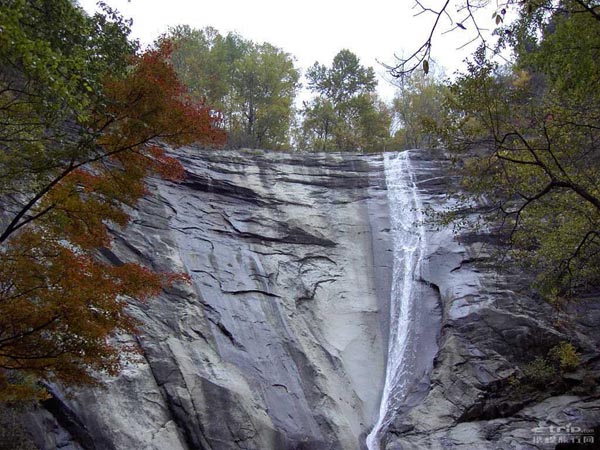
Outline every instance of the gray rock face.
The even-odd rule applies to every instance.
[[[426,392],[412,408],[401,407],[394,423],[382,441],[386,450],[463,449],[550,449],[560,443],[577,442],[578,435],[563,429],[567,427],[582,429],[598,444],[598,436],[588,432],[600,424],[600,394],[597,388],[599,335],[591,329],[600,326],[597,300],[587,301],[559,314],[546,303],[530,298],[529,280],[525,274],[506,272],[490,254],[495,245],[489,243],[489,235],[455,234],[449,229],[430,224],[423,281],[437,290],[442,313],[441,328],[438,340],[439,348],[435,357]],[[582,353],[581,360],[592,385],[584,390],[580,385],[583,375],[572,374],[577,381],[571,386],[548,386],[544,394],[528,386],[526,380],[518,381],[524,366],[539,356],[543,356],[560,341],[571,341]],[[447,189],[454,181],[449,177],[443,155],[435,152],[413,152],[413,161],[424,208],[436,212],[448,206]],[[557,427],[563,427],[562,433],[556,431]]]
[[[121,377],[106,379],[104,387],[69,393],[54,385],[54,398],[25,419],[39,449],[91,449],[206,450],[365,449],[365,437],[377,418],[385,371],[393,248],[382,157],[345,154],[305,155],[253,152],[206,152],[191,148],[179,153],[188,173],[184,183],[152,182],[149,195],[140,203],[127,230],[114,230],[116,246],[102,255],[112,261],[139,261],[157,270],[189,273],[191,284],[179,284],[146,304],[131,303],[131,311],[141,322],[138,340],[142,353],[137,362],[128,363]],[[555,326],[556,314],[546,305],[522,294],[523,277],[499,276],[483,244],[486,236],[454,235],[450,229],[428,225],[422,279],[417,280],[423,299],[415,317],[420,326],[413,339],[418,352],[410,391],[404,404],[396,406],[396,419],[382,436],[382,449],[509,449],[552,448],[534,443],[532,427],[571,424],[590,428],[600,424],[600,398],[595,387],[582,394],[566,388],[542,398],[528,391],[515,396],[510,384],[520,367],[563,339],[575,342],[598,381],[600,307],[596,302],[572,307],[582,317],[564,326]],[[423,206],[436,211],[448,205],[448,178],[442,154],[411,152]],[[575,385],[584,375],[572,374]],[[120,336],[125,343],[135,338]]]
[[[359,449],[376,417],[384,374],[387,323],[384,314],[389,296],[390,249],[387,205],[381,157],[328,155],[305,158],[281,154],[206,153],[191,148],[180,155],[188,173],[185,182],[178,184],[156,181],[134,215],[133,224],[125,231],[115,230],[116,247],[103,255],[112,260],[140,261],[158,270],[187,272],[191,277],[191,285],[179,285],[145,304],[132,303],[131,311],[142,323],[139,343],[144,355],[138,363],[128,365],[121,377],[106,380],[105,389],[89,389],[68,398],[56,387],[56,398],[48,408],[58,420],[37,423],[37,429],[45,427],[43,449],[63,446],[102,449]]]

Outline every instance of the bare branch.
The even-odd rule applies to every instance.
[[[446,11],[452,0],[446,0],[441,9],[437,11],[424,6],[419,0],[416,0],[416,5],[422,10],[414,16],[416,16],[427,12],[434,14],[436,18],[431,29],[428,37],[424,43],[412,54],[408,58],[400,60],[400,63],[395,66],[384,65],[390,72],[392,76],[399,77],[412,72],[422,65],[424,61],[429,60],[431,51],[433,38],[439,24],[441,18],[445,13],[449,18],[450,16]]]

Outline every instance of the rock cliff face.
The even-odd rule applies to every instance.
[[[281,154],[221,152],[207,153],[191,149],[181,155],[188,176],[182,184],[153,182],[150,194],[135,212],[132,225],[125,231],[115,230],[116,248],[102,252],[110,261],[138,260],[159,270],[188,272],[192,280],[143,305],[131,304],[132,313],[142,322],[139,341],[143,354],[140,362],[128,365],[121,378],[106,380],[106,389],[90,389],[68,398],[57,388],[48,410],[57,418],[41,423],[44,448],[67,446],[100,449],[359,449],[375,419],[383,382],[386,347],[386,314],[389,292],[390,255],[388,214],[381,158],[329,155],[304,158]]]
[[[438,349],[427,382],[426,393],[398,408],[398,413],[383,440],[385,450],[468,449],[550,449],[561,443],[573,443],[585,436],[598,445],[598,427],[600,423],[600,394],[596,385],[600,379],[600,367],[598,355],[600,335],[592,329],[600,325],[600,304],[595,298],[572,306],[559,313],[546,303],[531,297],[530,280],[526,274],[504,268],[489,254],[496,249],[488,234],[454,233],[451,229],[429,225],[421,281],[437,290],[441,313],[441,326],[438,337]],[[581,353],[582,368],[554,386],[536,387],[522,377],[522,368],[538,357],[546,357],[548,350],[561,341],[572,342]],[[438,211],[448,207],[447,187],[458,180],[450,179],[443,155],[435,152],[412,152],[413,168],[425,210]],[[561,446],[555,448],[596,448],[589,444],[583,447]],[[573,427],[582,431],[579,435],[573,432]]]
[[[192,283],[175,287],[143,305],[132,303],[131,311],[140,321],[140,357],[117,378],[106,379],[105,387],[69,393],[53,385],[54,398],[26,417],[27,428],[40,449],[200,449],[205,450],[366,449],[366,436],[377,420],[385,375],[394,248],[382,155],[310,155],[252,152],[206,152],[190,148],[180,154],[188,175],[182,184],[153,181],[128,230],[114,230],[116,246],[101,255],[114,263],[136,260],[160,270],[188,272]],[[531,429],[541,424],[573,424],[590,428],[600,423],[600,400],[594,387],[578,393],[569,386],[544,398],[527,390],[516,395],[510,381],[522,365],[564,338],[576,342],[591,373],[597,378],[600,307],[588,302],[584,319],[557,328],[550,308],[519,293],[518,287],[526,284],[522,277],[498,276],[482,244],[486,236],[454,236],[449,229],[428,225],[420,275],[415,281],[423,297],[414,315],[412,368],[405,400],[392,408],[393,421],[380,433],[381,449],[465,448],[470,449],[548,448],[534,443]],[[414,174],[423,207],[435,210],[446,206],[448,179],[441,155],[411,152]]]

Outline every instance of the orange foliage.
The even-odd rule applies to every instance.
[[[195,142],[216,146],[222,145],[226,138],[225,132],[220,128],[220,115],[210,107],[194,102],[186,94],[186,88],[179,80],[169,60],[173,48],[169,41],[164,41],[159,48],[151,50],[135,58],[134,67],[125,79],[109,79],[106,83],[106,94],[110,99],[109,106],[96,121],[96,127],[100,130],[108,130],[99,141],[109,153],[124,148],[137,148],[140,142],[145,144],[154,139],[160,139],[174,146],[180,146]]]
[[[110,266],[99,261],[90,253],[71,248],[63,242],[43,233],[28,230],[12,240],[2,255],[3,260],[0,266],[0,301],[2,312],[0,316],[0,367],[6,370],[0,372],[0,397],[10,399],[13,380],[20,381],[13,371],[41,376],[50,374],[60,381],[75,384],[93,381],[88,370],[99,370],[114,374],[119,369],[119,351],[106,339],[117,330],[134,332],[134,321],[125,313],[126,297],[133,297],[143,300],[160,292],[163,280],[161,276],[135,264],[126,264],[119,267]]]
[[[111,241],[106,225],[109,221],[124,227],[129,218],[123,205],[133,205],[145,192],[145,179],[152,172],[171,180],[180,180],[185,175],[181,164],[155,142],[162,141],[175,147],[197,141],[213,146],[224,143],[225,133],[219,128],[218,115],[207,106],[193,104],[185,95],[185,91],[168,62],[171,45],[167,43],[136,57],[126,78],[106,80],[104,105],[95,112],[90,127],[98,132],[98,154],[84,161],[71,163],[46,190],[28,216],[35,218],[14,230],[0,248],[0,400],[11,401],[45,395],[36,380],[53,380],[70,384],[93,383],[95,370],[115,375],[119,369],[123,349],[110,341],[119,332],[135,333],[135,323],[126,311],[126,299],[133,298],[142,301],[161,292],[166,285],[188,280],[184,274],[159,274],[133,263],[114,266],[99,260],[96,252],[99,247],[110,247]]]

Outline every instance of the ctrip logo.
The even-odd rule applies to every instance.
[[[531,429],[533,436],[533,443],[538,444],[547,444],[551,445],[564,444],[595,444],[595,433],[593,429],[588,429],[577,426],[573,426],[570,422],[564,426],[551,425],[549,426],[539,426]]]

